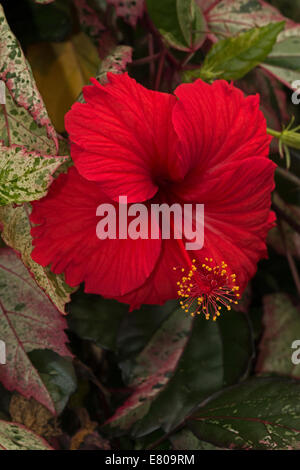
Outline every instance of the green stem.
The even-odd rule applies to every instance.
[[[282,132],[276,131],[270,128],[267,128],[267,133],[270,135],[279,139],[281,136]]]

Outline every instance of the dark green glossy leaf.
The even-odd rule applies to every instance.
[[[170,435],[170,440],[175,451],[176,450],[219,450],[219,448],[207,442],[199,440],[191,431],[187,429],[182,429],[184,430],[179,431],[171,436]]]
[[[233,449],[300,449],[300,403],[299,399],[300,389],[300,383],[294,381],[277,378],[269,378],[263,379],[255,378],[228,389],[199,410],[187,420],[187,426],[197,437],[220,447],[225,447]]]
[[[143,420],[138,423],[133,430],[134,435],[141,436],[161,427],[167,432],[174,428],[203,400],[223,387],[235,383],[247,373],[253,352],[253,348],[251,332],[246,315],[239,312],[231,311],[225,314],[217,322],[207,321],[202,317],[195,319],[193,329],[175,372],[167,385],[152,404],[147,415]]]
[[[110,433],[119,435],[131,428],[134,437],[141,437],[161,428],[168,432],[181,422],[202,400],[223,387],[236,382],[247,373],[253,352],[252,337],[247,318],[244,314],[230,311],[216,322],[207,321],[203,318],[197,317],[194,322],[180,310],[176,310],[171,314],[167,313],[168,304],[165,308],[165,320],[161,321],[158,316],[149,329],[153,331],[144,349],[137,355],[132,354],[139,349],[145,340],[147,330],[141,320],[135,328],[121,327],[123,355],[129,357],[120,363],[126,382],[133,392],[124,405],[118,409],[108,424]],[[153,330],[156,321],[156,330]]]
[[[75,392],[77,384],[76,378],[71,358],[62,357],[50,350],[35,350],[28,354],[32,363],[38,371],[40,376],[46,387],[55,405],[56,410],[58,414],[61,413],[66,405],[71,394]]]
[[[84,294],[80,291],[72,296],[72,301],[70,307],[70,312],[67,319],[69,328],[81,338],[95,342],[99,346],[111,350],[115,350],[116,346],[116,341],[120,323],[123,317],[128,311],[128,306],[113,300],[103,299],[98,295]]]
[[[138,354],[145,347],[157,330],[172,312],[176,309],[178,304],[177,301],[168,301],[162,306],[156,306],[144,305],[138,310],[134,311],[128,315],[124,316],[118,335],[117,344],[118,355],[120,359],[120,363],[124,376],[125,380],[134,364],[134,356]],[[125,371],[127,368],[127,375]]]
[[[161,322],[141,352],[129,360],[122,364],[123,372],[125,369],[126,383],[132,389],[132,393],[123,405],[117,409],[115,413],[106,425],[105,429],[112,435],[121,435],[127,432],[132,426],[137,421],[146,415],[152,402],[171,377],[188,340],[192,325],[192,317],[184,314],[179,306]]]

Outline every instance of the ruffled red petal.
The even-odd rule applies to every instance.
[[[169,299],[177,297],[177,283],[180,279],[180,270],[173,271],[173,267],[189,269],[194,258],[200,267],[206,257],[213,259],[214,263],[220,265],[223,260],[227,265],[228,274],[235,274],[240,295],[256,271],[257,263],[261,258],[267,257],[266,237],[268,232],[275,222],[275,214],[270,211],[271,199],[271,193],[274,188],[274,172],[276,165],[266,158],[249,158],[242,162],[232,162],[217,171],[207,180],[207,184],[203,186],[199,195],[205,206],[204,245],[202,249],[197,251],[186,251],[185,246],[187,240],[167,240],[163,242],[160,258],[153,272],[147,281],[137,289],[116,299],[130,304],[136,309],[143,303],[153,304],[162,303]],[[199,282],[199,292],[201,292],[201,283]]]
[[[184,176],[181,163],[176,154],[176,147],[177,139],[171,122],[173,108],[177,99],[171,95],[152,91],[145,88],[129,77],[127,73],[120,75],[108,74],[109,83],[103,86],[96,80],[92,80],[94,84],[84,88],[84,96],[86,103],[75,103],[65,118],[65,124],[71,140],[71,154],[79,173],[87,179],[101,184],[101,189],[110,197],[116,201],[120,195],[127,195],[129,202],[137,202],[147,200],[154,196],[157,191],[159,182],[164,180],[173,181],[180,180]]]
[[[179,271],[174,271],[173,267],[187,267],[187,260],[186,256],[183,252],[182,245],[182,241],[174,240],[163,240],[161,252],[159,259],[151,275],[143,285],[123,296],[115,297],[118,301],[130,304],[131,310],[139,308],[143,304],[162,304],[170,299],[174,299],[178,297],[177,293],[178,289],[177,282],[180,278]]]
[[[267,256],[266,237],[269,230],[274,224],[275,216],[270,210],[271,202],[271,193],[274,188],[274,172],[276,165],[267,158],[259,158],[253,157],[240,162],[229,163],[222,168],[218,168],[208,177],[206,186],[200,196],[205,205],[204,251],[197,253],[197,257],[210,256],[219,263],[223,260],[228,264],[229,272],[236,274],[241,290],[245,288],[248,281],[255,274],[257,262]]]
[[[206,183],[211,171],[215,171],[218,167],[233,161],[240,161],[251,157],[267,157],[269,152],[269,145],[271,140],[266,131],[266,122],[262,113],[259,109],[259,95],[245,98],[243,93],[235,87],[222,80],[216,81],[211,85],[199,80],[191,84],[183,84],[176,89],[175,93],[179,100],[173,110],[173,124],[179,140],[178,145],[178,152],[185,164],[186,175],[184,181],[173,189],[185,200],[202,202],[199,199],[199,191]]]
[[[129,239],[121,240],[99,240],[96,235],[96,226],[100,219],[96,214],[96,210],[99,204],[110,202],[96,184],[88,181],[79,175],[75,168],[71,168],[68,173],[60,175],[51,186],[48,195],[44,198],[33,203],[33,210],[30,218],[33,223],[39,225],[32,228],[33,241],[34,247],[31,258],[43,266],[51,264],[51,268],[54,273],[65,273],[66,282],[71,286],[75,286],[85,281],[85,292],[104,294],[110,297],[123,295],[144,283],[153,270],[159,256],[161,247],[161,240],[133,240]]]

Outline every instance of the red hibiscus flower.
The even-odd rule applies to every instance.
[[[75,103],[66,117],[66,126],[71,142],[71,153],[75,166],[54,181],[47,196],[33,204],[32,222],[37,225],[32,230],[34,241],[33,259],[43,266],[50,265],[54,273],[64,272],[68,285],[75,286],[84,281],[86,292],[99,294],[130,304],[133,309],[144,303],[159,304],[179,295],[183,309],[206,313],[216,318],[222,305],[230,309],[230,304],[237,301],[250,278],[254,275],[258,260],[266,256],[266,234],[274,222],[274,215],[270,211],[271,195],[274,185],[274,165],[268,157],[270,139],[267,134],[265,119],[259,109],[259,96],[244,97],[241,91],[224,81],[215,81],[211,86],[199,80],[192,84],[183,84],[176,89],[175,96],[146,89],[126,74],[118,75],[108,74],[109,83],[103,86],[93,79],[93,84],[84,88],[85,104]],[[117,211],[119,195],[127,195],[129,203],[141,202],[202,203],[205,207],[204,247],[197,251],[186,251],[183,240],[141,239],[99,240],[96,235],[97,216],[96,209],[101,203],[114,201]]]

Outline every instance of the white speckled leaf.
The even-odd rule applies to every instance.
[[[129,46],[116,46],[106,58],[102,61],[96,76],[97,80],[102,84],[107,83],[107,73],[122,73],[126,71],[127,64],[131,62],[132,58],[132,48]],[[77,101],[84,102],[83,94],[81,93],[79,97]]]
[[[77,11],[79,20],[82,30],[98,44],[98,42],[101,36],[106,29],[106,28],[101,21],[94,8],[90,6],[87,0],[73,0],[75,7]]]
[[[53,450],[53,448],[42,438],[31,431],[21,424],[3,421],[4,420],[0,420],[0,450]]]
[[[25,265],[33,275],[37,283],[46,293],[51,300],[56,306],[60,312],[65,313],[65,304],[70,301],[70,294],[75,290],[67,285],[64,281],[64,275],[54,275],[47,267],[45,268],[33,261],[31,257],[32,245],[32,238],[30,233],[31,227],[29,217],[31,210],[30,204],[24,204],[20,207],[6,206],[0,206],[0,226],[3,226],[2,236],[6,244],[11,247],[20,254],[22,260]]]
[[[221,39],[252,28],[264,26],[270,23],[278,22],[286,20],[288,24],[292,24],[293,22],[284,17],[277,9],[267,3],[260,0],[222,0],[218,2],[214,2],[214,6],[208,6],[206,0],[200,0],[200,6],[202,6],[209,27],[209,31]]]
[[[214,398],[204,406],[199,408],[186,422],[188,428],[200,439],[223,448],[253,450],[285,450],[300,449],[300,403],[299,399],[300,387],[300,382],[281,378],[273,377],[271,378],[255,378],[243,382],[222,392],[218,397]]]
[[[49,349],[62,356],[72,356],[66,346],[67,337],[64,331],[67,327],[65,319],[36,284],[19,258],[10,248],[1,248],[0,253],[0,324],[1,338],[6,344],[6,364],[0,366],[0,381],[9,391],[16,390],[27,398],[33,397],[48,408],[51,412],[55,413],[55,406],[52,398],[39,374],[28,357],[28,353],[37,349]]]
[[[47,134],[47,130],[45,126],[40,126],[35,122],[33,118],[25,108],[17,105],[6,87],[5,89],[6,95],[6,105],[0,105],[0,140],[7,146],[14,144],[25,146],[30,150],[34,150],[46,154],[51,154],[55,155],[57,152],[56,144],[53,140],[48,138]],[[30,95],[30,88],[28,91]]]
[[[21,203],[36,200],[46,195],[48,187],[52,180],[51,175],[56,171],[59,166],[67,160],[67,157],[53,157],[49,155],[45,155],[35,152],[28,152],[26,148],[15,145],[10,147],[6,147],[0,144],[0,205],[6,205],[12,203]]]
[[[56,132],[52,125],[48,115],[41,96],[36,86],[31,69],[16,38],[11,31],[7,23],[2,6],[0,4],[0,79],[4,81],[9,92],[16,106],[15,109],[17,119],[22,119],[18,114],[18,106],[28,111],[34,122],[39,126],[45,127],[48,137],[58,149]],[[12,109],[6,110],[5,105],[2,105],[2,110],[1,121],[5,121],[9,128],[7,112]],[[33,122],[23,118],[23,126],[28,129]],[[18,142],[8,142],[9,145]],[[13,136],[8,135],[8,139]],[[21,144],[26,145],[24,141]]]
[[[126,69],[127,64],[131,62],[132,58],[132,48],[128,46],[117,46],[112,52],[101,64],[99,72],[97,76],[97,80],[103,84],[107,80],[106,76],[108,72],[115,73],[123,73]]]
[[[0,78],[5,82],[6,102],[0,106],[0,139],[6,147],[13,147],[9,152],[10,156],[15,151],[14,146],[20,146],[34,158],[37,153],[51,158],[55,156],[60,165],[64,161],[64,167],[68,164],[65,157],[57,157],[58,149],[57,135],[50,121],[42,99],[34,81],[31,70],[17,41],[7,23],[0,4]],[[21,208],[12,205],[0,206],[0,226],[5,243],[19,253],[24,264],[29,270],[38,284],[61,312],[65,313],[65,304],[70,301],[70,293],[75,291],[65,284],[63,276],[56,276],[47,268],[43,268],[31,259],[32,241],[30,230],[29,214],[31,209],[29,205],[24,204]],[[48,175],[48,186],[51,180],[52,167]],[[33,199],[30,195],[26,200]],[[23,184],[18,181],[18,185]],[[42,197],[42,193],[38,197]]]

